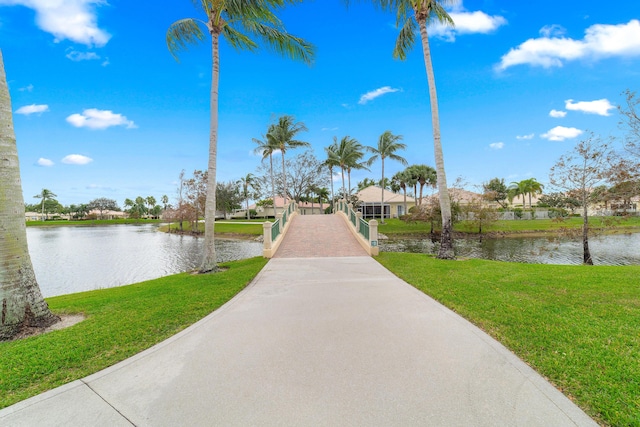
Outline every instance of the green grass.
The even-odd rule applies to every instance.
[[[83,313],[87,318],[83,322],[66,329],[20,340],[0,343],[0,408],[8,406],[19,401],[96,372],[127,358],[175,334],[218,308],[244,288],[268,261],[262,257],[222,264],[230,269],[215,274],[195,275],[185,273],[127,286],[74,294],[46,299],[54,313]]]
[[[418,254],[382,253],[377,259],[387,268],[406,281],[460,314],[496,338],[549,380],[599,422],[617,426],[640,426],[640,286],[638,282],[640,266],[564,266],[506,263],[482,260],[444,261]]]
[[[111,220],[61,220],[39,221],[27,221],[26,226],[84,226],[105,225],[128,224],[138,224],[161,223],[163,220],[147,219],[115,219]]]
[[[483,232],[506,233],[513,233],[558,232],[568,229],[579,230],[582,226],[582,218],[571,217],[563,221],[556,221],[549,219],[521,220],[503,220],[497,221],[490,225],[483,226]],[[399,237],[411,235],[425,235],[429,233],[430,227],[429,223],[419,222],[408,223],[398,219],[386,219],[384,224],[379,224],[379,232],[391,237]],[[599,218],[594,218],[590,219],[590,226],[595,229],[603,227],[607,227],[611,230],[630,231],[636,231],[640,230],[640,217],[630,217],[625,219],[619,218],[614,218],[618,221],[611,225],[603,223]],[[477,227],[471,227],[464,221],[454,224],[454,231],[464,233],[477,231]]]
[[[253,224],[244,224],[225,221],[227,222],[216,222],[214,230],[216,235],[236,235],[259,236],[263,235],[263,226],[264,220],[250,222]],[[188,233],[191,232],[191,224],[185,221],[183,224],[183,231]],[[179,223],[171,223],[170,225],[172,232],[179,230]],[[204,223],[200,222],[198,225],[198,233],[204,233]],[[162,226],[158,229],[165,232],[168,230],[168,226]]]

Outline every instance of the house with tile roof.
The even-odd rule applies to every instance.
[[[363,189],[357,193],[359,204],[356,209],[362,212],[363,218],[368,219],[381,218],[382,209],[384,209],[384,218],[397,218],[407,213],[410,208],[416,205],[416,199],[406,195],[406,208],[405,205],[405,198],[404,193],[394,193],[385,189],[384,192],[384,204],[382,207],[382,188],[378,186],[370,186]]]

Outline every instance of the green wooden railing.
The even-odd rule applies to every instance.
[[[359,225],[358,232],[365,237],[366,240],[369,240],[370,232],[370,227],[368,222],[361,218],[359,218]]]
[[[275,220],[272,226],[271,233],[271,238],[272,242],[276,240],[277,237],[281,234],[290,218],[291,214],[296,210],[296,205],[294,201],[293,201],[286,205],[281,218]]]

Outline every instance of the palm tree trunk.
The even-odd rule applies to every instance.
[[[346,192],[345,181],[345,177],[344,173],[345,171],[343,167],[342,169],[342,181],[343,199],[346,200]]]
[[[285,153],[283,148],[281,151],[282,157],[282,161],[283,181],[283,192],[284,206],[286,206],[287,202],[287,189],[286,180],[285,159]]]
[[[331,211],[330,211],[332,214],[334,209],[333,206],[335,202],[334,188],[333,177],[333,171],[332,167],[329,167],[330,176],[331,188]]]
[[[276,217],[276,193],[275,180],[273,170],[273,162],[272,155],[270,152],[269,156],[270,162],[270,171],[272,190],[272,200],[273,214],[274,220]]]
[[[219,34],[212,32],[212,54],[213,58],[210,107],[210,140],[208,166],[207,188],[205,207],[204,252],[200,270],[201,273],[213,271],[217,268],[216,260],[214,231],[216,208],[216,176],[217,144],[218,122],[218,98],[219,76]],[[196,225],[198,220],[196,213]]]
[[[381,193],[381,224],[384,224],[384,157],[381,157],[381,165],[382,173],[381,188],[382,186]]]
[[[403,186],[404,200],[404,215],[406,215],[408,214],[407,207],[407,199],[406,201],[407,194],[406,189],[406,185]]]
[[[2,55],[0,50],[0,158],[3,162],[0,174],[0,275],[0,341],[12,338],[24,327],[45,327],[61,320],[51,312],[43,298],[36,280],[28,250],[24,212],[24,203],[16,142],[12,119],[11,103],[7,85]]]
[[[451,259],[455,258],[453,247],[451,203],[448,192],[441,141],[437,96],[435,78],[432,63],[427,30],[426,25],[426,20],[421,19],[419,23],[423,49],[424,58],[428,81],[431,107],[432,122],[434,142],[434,156],[436,165],[437,181],[442,221],[442,226],[441,243],[438,255],[438,259]]]
[[[583,264],[588,265],[593,265],[593,261],[590,252],[588,238],[588,234],[589,230],[587,210],[588,210],[587,202],[587,198],[583,197],[583,231],[582,235],[583,239]]]

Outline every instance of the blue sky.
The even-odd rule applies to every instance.
[[[150,2],[118,0],[0,0],[0,40],[12,101],[25,201],[35,203],[33,196],[45,187],[56,193],[62,204],[85,203],[96,197],[115,198],[121,205],[125,198],[167,195],[175,199],[177,178],[181,170],[207,169],[211,54],[209,41],[181,54],[179,63],[169,54],[164,40],[168,25],[181,18],[202,16],[190,0]],[[606,137],[621,135],[616,107],[622,103],[624,89],[636,90],[640,75],[640,1],[627,1],[605,8],[600,0],[560,1],[466,0],[450,11],[458,26],[454,29],[430,28],[430,40],[438,90],[445,165],[449,183],[462,176],[470,188],[497,176],[508,182],[534,177],[544,184],[555,161],[590,131]],[[303,135],[320,157],[333,138],[349,135],[371,146],[386,129],[403,136],[408,148],[403,154],[411,163],[434,164],[428,90],[421,47],[418,43],[406,61],[395,61],[391,55],[397,32],[394,17],[376,10],[366,2],[353,2],[347,9],[340,0],[314,0],[285,10],[281,15],[288,31],[313,43],[318,51],[312,67],[285,59],[269,51],[239,53],[222,43],[219,118],[218,180],[237,179],[256,169],[261,159],[251,154],[254,138],[259,138],[279,115],[292,114],[310,129]],[[353,183],[365,177],[380,178],[379,162],[369,172],[353,173]],[[386,163],[387,177],[403,168],[400,164]]]

